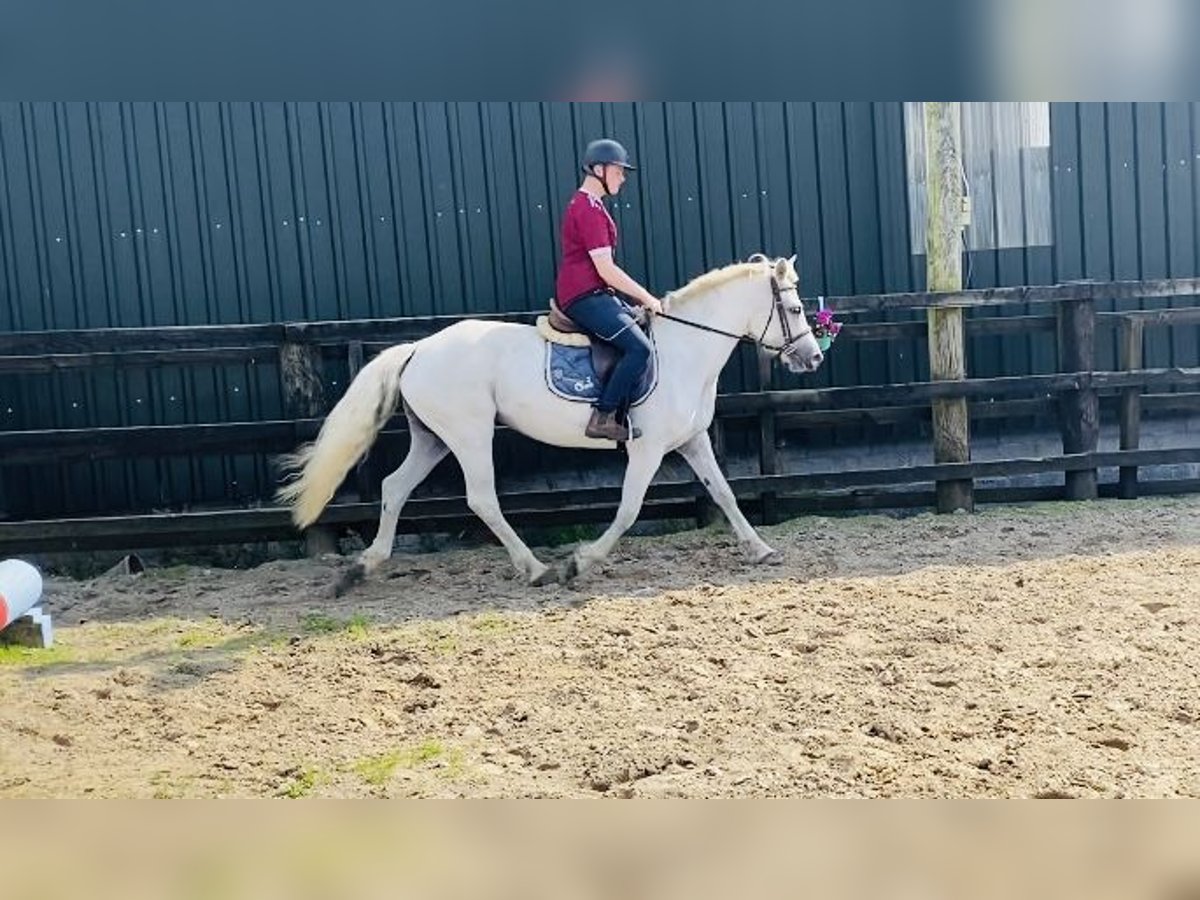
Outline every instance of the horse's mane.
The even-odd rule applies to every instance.
[[[746,262],[738,262],[714,269],[698,276],[682,287],[668,293],[671,303],[683,302],[699,294],[705,293],[739,277],[751,277],[757,275],[769,275],[775,262],[760,254],[755,254]]]

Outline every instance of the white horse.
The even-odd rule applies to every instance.
[[[654,323],[659,370],[657,387],[630,415],[642,434],[626,444],[628,460],[618,512],[609,528],[594,542],[579,546],[560,573],[540,562],[503,517],[495,489],[492,446],[496,420],[536,440],[561,447],[612,449],[613,442],[583,435],[591,409],[587,403],[562,399],[549,391],[545,378],[546,341],[536,328],[523,324],[464,320],[417,342],[389,347],[365,365],[323,423],[317,440],[284,458],[284,468],[300,474],[278,491],[279,500],[291,506],[294,523],[301,529],[315,522],[353,465],[365,454],[402,400],[412,439],[404,463],[383,480],[381,516],[376,536],[352,570],[352,580],[369,573],[391,556],[399,513],[413,491],[448,453],[453,453],[463,469],[468,505],[502,541],[518,571],[535,586],[570,579],[604,559],[636,519],[648,487],[666,453],[678,450],[705,485],[753,560],[764,563],[776,555],[745,518],[715,458],[707,430],[713,418],[718,377],[739,340],[749,340],[774,353],[794,372],[812,372],[822,363],[822,354],[804,314],[793,258],[773,260],[757,254],[748,260],[706,273],[667,297],[669,314]]]

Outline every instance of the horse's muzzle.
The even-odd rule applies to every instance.
[[[824,357],[820,350],[816,350],[814,354],[805,357],[800,352],[794,351],[783,354],[783,361],[788,370],[794,373],[803,374],[815,372],[824,361]]]

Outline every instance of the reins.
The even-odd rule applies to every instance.
[[[785,312],[782,307],[782,292],[775,277],[771,276],[773,300],[771,313],[761,335],[756,339],[744,334],[737,334],[665,313],[658,313],[657,317],[683,324],[690,327],[731,338],[738,341],[754,344],[778,355],[785,353],[798,341],[812,333],[812,329],[805,320],[803,330],[793,335]],[[785,341],[779,348],[765,342],[765,336],[777,311],[779,314]]]

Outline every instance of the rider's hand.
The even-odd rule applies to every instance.
[[[657,298],[651,297],[649,302],[643,303],[643,306],[652,313],[656,315],[663,313],[664,309],[662,302]]]

